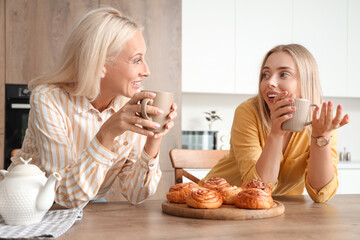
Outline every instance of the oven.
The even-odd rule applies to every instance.
[[[27,87],[27,85],[15,84],[6,84],[5,87],[5,138],[4,163],[4,168],[7,169],[11,162],[10,157],[13,150],[21,148],[22,144],[28,124],[28,119],[30,107],[29,100],[30,96],[30,92]]]

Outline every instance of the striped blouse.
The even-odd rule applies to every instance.
[[[68,207],[83,207],[90,201],[104,197],[118,176],[121,183],[119,187],[122,194],[131,204],[138,204],[155,193],[161,176],[158,156],[154,159],[147,155],[143,148],[147,137],[128,131],[116,137],[110,150],[101,145],[95,136],[104,122],[124,105],[128,99],[121,97],[115,99],[106,110],[100,112],[92,106],[86,97],[72,96],[57,85],[40,85],[31,92],[29,120],[28,126],[21,150],[12,158],[11,168],[20,162],[20,157],[27,159],[32,158],[31,163],[36,165],[48,175],[54,172],[59,172],[63,179],[57,183],[55,200],[58,204]]]

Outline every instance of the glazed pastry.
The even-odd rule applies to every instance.
[[[202,186],[209,189],[215,190],[219,191],[218,190],[223,187],[228,187],[232,186],[223,178],[217,177],[213,177],[209,179],[205,181],[204,181]]]
[[[236,195],[243,190],[241,187],[233,186],[229,187],[223,187],[218,190],[221,195],[223,199],[223,204],[234,204],[234,200],[233,200]]]
[[[190,183],[181,183],[171,186],[166,196],[169,202],[174,203],[186,203],[186,198],[192,188],[197,187],[198,187],[198,185],[192,182],[188,182]]]
[[[188,195],[186,200],[186,204],[191,207],[196,208],[203,208],[201,209],[208,208],[212,209],[216,208],[219,208],[222,204],[223,200],[222,197],[219,192],[210,189],[199,187],[197,188],[193,188]]]
[[[272,207],[273,205],[273,199],[271,196],[271,194],[257,188],[248,188],[250,189],[245,189],[237,194],[234,198],[234,205],[240,208],[253,209],[268,209]]]
[[[257,179],[254,179],[243,183],[241,186],[244,189],[255,188],[260,189],[266,192],[267,193],[271,194],[272,190],[271,189],[266,183],[262,181]]]

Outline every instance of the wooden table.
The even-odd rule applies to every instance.
[[[58,239],[82,239],[86,240],[93,239],[128,239],[132,240],[139,239],[212,239],[287,239],[321,239],[325,240],[334,239],[360,239],[360,195],[337,195],[327,203],[315,203],[307,196],[286,196],[273,198],[285,204],[285,213],[280,216],[265,219],[249,220],[210,220],[183,218],[169,215],[162,212],[161,207],[162,201],[146,201],[142,204],[137,206],[123,202],[101,203],[90,203],[84,209],[83,219],[75,223],[69,231]]]

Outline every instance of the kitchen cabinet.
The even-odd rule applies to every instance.
[[[309,0],[294,0],[293,25],[293,42],[299,43],[307,47],[314,56],[318,64],[322,90],[325,96],[337,96],[335,97],[347,96],[347,46],[347,1],[341,0],[319,0],[315,1]]]
[[[360,184],[359,186],[360,178],[360,169],[354,169],[348,168],[350,169],[340,169],[338,170],[339,182],[339,188],[337,192],[337,194],[360,194]]]
[[[182,0],[182,92],[235,93],[235,9],[235,0]]]
[[[349,0],[348,13],[348,66],[347,87],[349,96],[359,97],[360,93],[360,82],[359,77],[360,77],[359,73],[360,65],[360,0]]]
[[[59,56],[68,34],[76,20],[90,7],[98,6],[98,0],[91,0],[71,1],[67,0],[61,1],[31,0],[33,1],[19,0],[7,0],[5,8],[6,24],[5,35],[6,43],[6,83],[26,84],[32,79],[42,74],[50,69]]]
[[[310,50],[318,62],[321,84],[324,96],[331,97],[360,97],[360,82],[357,78],[360,59],[360,2],[356,0],[320,0],[316,1],[306,0],[280,0],[272,1],[262,0],[248,1],[244,0],[226,1],[223,7],[222,1],[212,0],[209,5],[199,0],[190,1],[183,0],[183,92],[254,94],[258,92],[259,71],[263,57],[272,47],[279,44],[298,43],[303,45]],[[231,42],[228,38],[219,48],[216,43],[235,34],[235,41]],[[227,27],[221,28],[207,28],[202,26],[207,24],[215,26],[218,22]],[[232,76],[226,70],[230,63],[235,65],[235,72]],[[227,61],[216,61],[216,58],[222,60],[219,50],[226,53]],[[218,81],[223,72],[227,76]],[[220,16],[215,23],[213,16]],[[235,24],[232,22],[235,16]],[[210,47],[207,43],[211,43]]]
[[[284,0],[271,1],[263,0],[250,1],[246,0],[238,0],[236,3],[236,47],[235,55],[236,59],[236,93],[249,94],[255,94],[258,92],[259,78],[259,72],[264,55],[273,47],[280,44],[285,44],[291,42],[292,26],[292,1]]]

